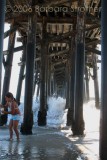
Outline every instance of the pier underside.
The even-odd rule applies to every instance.
[[[97,109],[101,109],[100,143],[100,154],[101,160],[107,160],[107,153],[106,155],[107,147],[107,115],[106,117],[107,109],[106,105],[107,103],[107,76],[106,72],[107,64],[107,54],[106,56],[107,48],[107,30],[106,32],[107,24],[106,20],[107,14],[106,8],[107,4],[107,0],[56,0],[52,1],[48,0],[1,0],[0,11],[0,62],[0,91],[1,93],[0,98],[3,105],[5,104],[5,96],[9,89],[11,81],[12,67],[14,55],[21,51],[22,55],[18,64],[20,68],[16,94],[15,92],[15,97],[19,105],[21,102],[21,96],[23,81],[25,81],[24,102],[24,107],[23,122],[20,129],[22,135],[32,135],[33,124],[33,112],[32,108],[33,104],[33,99],[36,91],[36,98],[39,98],[38,125],[43,127],[47,125],[47,112],[49,108],[48,103],[47,103],[50,97],[61,97],[67,100],[64,108],[68,110],[67,117],[67,126],[71,127],[73,136],[84,136],[85,124],[83,113],[83,106],[84,102],[89,102],[90,98],[90,89],[89,85],[90,79],[93,80],[94,86],[95,102],[95,106]],[[98,64],[102,62],[102,82],[101,87],[99,87],[98,74]],[[7,124],[7,115],[0,115],[0,126]],[[8,38],[8,49],[3,51],[3,39]],[[7,23],[10,25],[10,29],[4,33],[4,24]],[[2,84],[2,63],[5,71]],[[15,47],[15,42],[21,42],[22,45]],[[101,99],[100,94],[99,88],[101,88]]]

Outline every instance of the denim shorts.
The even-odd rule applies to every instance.
[[[16,115],[11,115],[11,119],[10,117],[11,120],[15,120],[19,121],[20,119],[20,115],[18,114]]]

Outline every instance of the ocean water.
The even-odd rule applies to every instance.
[[[67,108],[65,111],[66,100],[60,97],[56,98],[54,97],[50,97],[48,100],[47,105],[48,103],[47,119],[47,126],[52,127],[59,127],[63,125],[64,127],[66,124],[66,120],[67,112]],[[33,116],[34,126],[37,126],[37,118],[40,104],[39,102],[39,98],[33,98],[33,105],[32,109],[33,111]],[[21,104],[20,104],[19,108],[21,112],[21,116],[20,123],[24,122],[23,121],[24,105],[23,100]]]
[[[47,104],[48,104],[47,119],[47,126],[50,127],[56,127],[54,128],[64,127],[66,126],[67,114],[68,109],[65,109],[66,101],[66,100],[60,97],[56,98],[54,97],[50,97],[48,100]],[[85,130],[92,131],[99,131],[100,112],[100,110],[95,108],[95,102],[96,101],[92,100],[87,103],[84,103],[83,108],[83,116],[85,123]],[[33,112],[33,116],[34,126],[37,126],[37,118],[40,104],[39,102],[39,98],[35,98],[34,96],[33,101],[33,106],[32,108]],[[23,121],[24,105],[24,104],[23,100],[19,107],[19,108],[21,112],[21,114],[20,125]],[[8,124],[9,122],[9,117],[8,119]]]

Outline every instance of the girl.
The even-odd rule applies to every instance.
[[[9,125],[10,140],[14,139],[13,138],[13,129],[15,133],[18,141],[19,141],[19,135],[18,126],[20,118],[20,111],[17,104],[15,99],[14,98],[12,93],[10,92],[9,92],[5,95],[6,105],[3,107],[8,107],[8,111],[2,111],[3,114],[11,114]]]

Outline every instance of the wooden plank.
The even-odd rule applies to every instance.
[[[86,50],[90,52],[92,52],[98,55],[101,55],[101,51],[98,50],[87,46],[86,45],[85,50]]]

